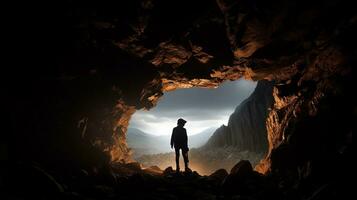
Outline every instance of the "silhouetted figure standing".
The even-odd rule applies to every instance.
[[[188,140],[187,133],[185,128],[183,128],[186,122],[184,119],[180,118],[177,122],[177,127],[174,128],[172,133],[171,140],[170,145],[171,143],[171,148],[175,147],[176,159],[176,171],[179,172],[180,170],[179,163],[180,149],[181,149],[184,160],[185,166],[185,170],[186,172],[191,171],[188,166],[188,161],[189,163],[188,156],[188,150],[189,152],[188,144]]]

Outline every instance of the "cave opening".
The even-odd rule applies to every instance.
[[[170,141],[172,130],[177,124],[177,119],[182,117],[189,122],[184,126],[187,129],[189,150],[190,168],[204,175],[208,175],[219,169],[224,169],[228,171],[240,160],[249,160],[253,166],[257,165],[261,159],[263,159],[268,150],[268,144],[265,123],[268,110],[272,102],[271,96],[272,96],[271,84],[266,81],[261,81],[258,86],[257,82],[241,78],[234,81],[225,81],[216,88],[194,88],[178,89],[165,93],[154,108],[147,110],[138,110],[132,115],[126,135],[128,147],[131,148],[132,158],[142,164],[143,168],[154,166],[164,169],[170,166],[175,167],[175,157],[174,150],[170,148]],[[180,166],[184,166],[183,160],[181,156],[180,162]]]

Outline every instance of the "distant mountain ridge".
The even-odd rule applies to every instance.
[[[170,141],[171,135],[157,136],[144,132],[139,129],[135,128],[129,128],[127,132],[126,140],[129,147],[133,149],[134,153],[134,157],[136,157],[145,154],[151,154],[164,153],[172,151],[170,148]],[[212,127],[194,135],[188,136],[188,143],[190,148],[197,148],[205,144],[212,135],[216,128]]]

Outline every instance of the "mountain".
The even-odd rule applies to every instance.
[[[129,147],[134,150],[134,157],[139,153],[140,155],[145,154],[150,154],[159,153],[163,152],[165,148],[164,146],[167,142],[164,141],[164,138],[150,134],[144,132],[139,129],[133,128],[128,128],[126,139]],[[169,148],[169,145],[166,145],[166,149],[168,152]]]
[[[200,147],[206,143],[213,134],[216,129],[216,127],[212,127],[207,129],[206,129],[201,132],[200,133],[189,136],[188,143],[189,141],[189,146],[192,148],[196,148]]]
[[[129,146],[142,147],[149,145],[148,142],[149,141],[151,141],[156,137],[152,135],[144,132],[139,129],[135,128],[128,128],[127,135],[127,142]]]
[[[237,106],[235,110],[231,115],[227,126],[222,125],[221,127],[217,129],[205,145],[204,148],[231,146],[237,147],[238,149],[259,152],[263,152],[267,150],[268,144],[265,123],[268,114],[268,110],[273,102],[272,92],[273,84],[267,81],[259,81],[253,93],[245,100],[241,104]]]

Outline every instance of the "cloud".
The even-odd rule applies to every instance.
[[[161,100],[160,105],[152,110],[159,110],[161,111],[166,110],[194,108],[197,109],[201,109],[218,110],[226,108],[233,108],[246,98],[248,97],[255,87],[257,83],[253,82],[244,80],[240,80],[236,81],[229,81],[222,84],[219,88],[215,89],[209,88],[201,88],[179,89],[172,92],[165,93]]]
[[[150,121],[163,120],[171,118],[175,118],[177,119],[181,117],[186,119],[187,120],[192,120],[197,121],[204,119],[216,119],[231,113],[234,108],[232,109],[210,109],[187,108],[183,109],[179,109],[165,110],[159,111],[161,110],[149,111],[137,111],[136,115],[140,116],[143,120]],[[148,118],[147,115],[156,116],[156,118]]]
[[[176,126],[177,119],[181,117],[189,121],[186,125],[189,134],[195,134],[207,128],[214,127],[218,127],[223,124],[226,124],[230,115],[239,104],[251,94],[256,86],[255,82],[243,80],[233,81],[234,82],[229,81],[222,84],[216,89],[193,88],[187,89],[179,89],[171,92],[165,93],[158,103],[158,105],[149,111],[137,111],[132,117],[130,121],[130,127],[141,129],[142,131],[156,135],[171,134],[172,128]]]

